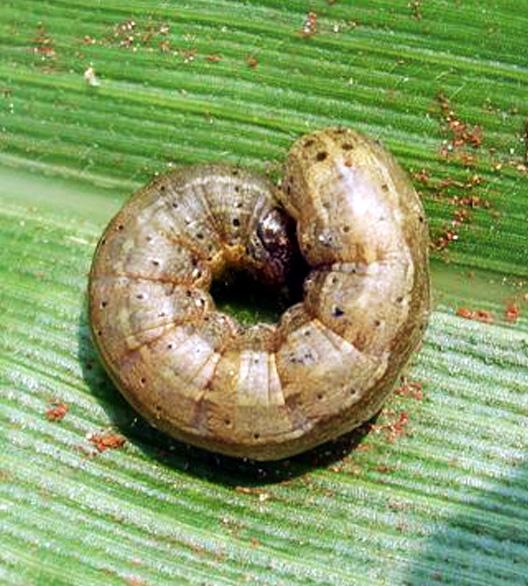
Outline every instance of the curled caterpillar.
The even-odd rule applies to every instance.
[[[390,154],[376,142],[350,129],[329,128],[301,137],[290,149],[280,190],[255,173],[225,165],[190,166],[163,176],[135,194],[108,225],[97,247],[90,274],[89,307],[92,334],[107,371],[124,396],[152,424],[176,438],[219,453],[269,461],[293,455],[348,432],[373,416],[380,408],[400,372],[422,339],[430,308],[427,225],[422,205],[408,178]],[[241,325],[236,319],[217,310],[208,288],[229,267],[247,270],[267,282],[280,286],[295,260],[294,250],[299,249],[310,269],[304,283],[304,299],[288,308],[276,324]]]

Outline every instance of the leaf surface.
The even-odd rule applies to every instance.
[[[526,101],[528,1],[479,2],[364,0],[309,3],[317,18],[317,33],[302,36],[308,4],[299,0],[201,0],[155,3],[144,0],[3,0],[0,9],[0,414],[0,582],[8,584],[430,584],[525,584],[528,565],[528,481],[526,425],[528,409],[528,210]],[[322,449],[279,464],[257,465],[216,457],[168,440],[140,421],[105,376],[89,339],[85,306],[87,272],[101,230],[134,189],[173,165],[216,160],[233,161],[278,177],[290,143],[305,131],[336,124],[353,126],[384,141],[411,175],[423,197],[431,225],[435,308],[423,347],[405,376],[416,386],[402,385],[372,426]],[[110,431],[126,438],[124,447],[99,453],[90,437]],[[50,420],[50,408],[68,406],[63,420]],[[490,320],[463,319],[457,312]]]

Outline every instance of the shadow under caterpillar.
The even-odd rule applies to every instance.
[[[405,173],[383,146],[359,133],[345,128],[327,128],[299,138],[290,149],[280,190],[258,175],[239,168],[221,164],[186,167],[160,177],[134,195],[108,225],[95,252],[89,282],[89,310],[92,335],[107,371],[126,399],[156,427],[181,440],[219,453],[268,461],[291,456],[348,432],[373,416],[379,410],[403,367],[422,339],[430,308],[427,225],[421,201]],[[288,308],[276,324],[241,325],[236,319],[217,310],[208,288],[229,267],[249,271],[267,283],[280,288],[293,264],[297,247],[309,267],[302,301]]]

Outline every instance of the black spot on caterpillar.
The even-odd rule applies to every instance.
[[[291,456],[349,431],[373,416],[380,408],[404,365],[421,341],[430,308],[427,226],[421,201],[404,172],[389,153],[376,142],[350,129],[328,128],[298,139],[289,152],[281,190],[256,174],[226,165],[192,166],[166,174],[135,194],[108,225],[94,255],[89,284],[90,320],[93,338],[108,372],[124,396],[149,421],[172,436],[198,446],[229,455],[269,460]],[[294,243],[311,269],[305,281],[303,301],[288,308],[275,325],[242,326],[237,320],[217,310],[209,291],[210,283],[228,267],[242,268],[279,287],[293,261]]]

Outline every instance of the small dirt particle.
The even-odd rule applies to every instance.
[[[242,494],[253,495],[258,497],[259,502],[264,502],[271,498],[271,494],[263,489],[255,487],[235,486],[235,491]]]
[[[318,18],[317,13],[311,11],[307,13],[307,14],[302,28],[300,32],[301,36],[306,37],[310,37],[316,34],[317,30]]]
[[[46,56],[55,55],[55,52],[53,48],[53,40],[47,31],[47,30],[43,24],[39,24],[37,27],[37,32],[34,38],[34,52]]]
[[[448,157],[458,149],[469,147],[477,150],[482,144],[483,137],[481,127],[477,125],[471,126],[460,118],[455,112],[451,105],[450,100],[442,93],[437,94],[437,101],[440,107],[440,111],[445,128],[450,138],[441,150],[441,156]],[[463,154],[469,154],[466,150]]]
[[[253,55],[251,54],[247,54],[245,60],[246,60],[246,64],[251,68],[255,69],[259,64],[259,62],[257,58]]]
[[[46,418],[50,421],[62,421],[68,412],[69,411],[69,407],[66,403],[54,401],[49,404],[45,414]]]
[[[448,247],[451,242],[456,242],[459,238],[458,233],[453,230],[448,228],[444,228],[440,235],[437,236],[431,243],[431,247],[435,250],[440,251],[444,250]]]
[[[407,427],[409,420],[409,414],[405,411],[401,411],[398,413],[388,409],[385,413],[387,418],[387,422],[380,424],[375,424],[371,427],[373,432],[384,433],[385,436],[389,443],[393,443],[401,437],[408,434]]]
[[[396,467],[382,464],[377,466],[376,466],[375,470],[380,473],[384,474],[388,474],[393,472],[396,471]]]
[[[160,41],[159,46],[160,52],[163,53],[170,53],[171,49],[171,44],[169,40],[162,40],[164,41]]]
[[[423,15],[422,14],[422,0],[414,0],[410,2],[409,2],[408,6],[411,10],[411,14],[414,19],[419,20],[417,21],[422,20]]]
[[[518,305],[514,303],[510,303],[506,306],[505,311],[505,318],[508,322],[515,323],[518,319],[520,315],[520,309]]]
[[[186,49],[181,49],[179,50],[179,54],[182,58],[184,62],[185,63],[189,63],[193,62],[196,57],[197,53],[197,49],[193,47],[194,48]]]
[[[126,442],[126,438],[119,434],[114,433],[110,432],[103,432],[101,433],[93,433],[88,435],[87,439],[96,447],[97,451],[101,453],[109,449],[119,449],[123,447]]]
[[[471,223],[474,210],[478,208],[488,210],[492,207],[490,202],[482,196],[477,194],[477,190],[481,188],[485,182],[482,176],[475,173],[462,180],[449,177],[437,180],[432,177],[426,169],[422,169],[414,173],[413,178],[425,186],[424,190],[428,192],[431,198],[451,207],[452,211],[452,217],[449,223],[445,223],[437,232],[432,234],[431,249],[438,251],[443,251],[453,242],[458,241],[460,228]]]
[[[38,24],[37,31],[34,41],[33,52],[40,57],[42,61],[51,61],[56,59],[57,55],[54,46],[54,42],[51,36],[47,31],[46,27],[42,24]]]
[[[215,63],[222,61],[222,56],[218,54],[209,54],[211,55],[207,55],[206,59],[208,62]]]
[[[83,75],[85,82],[91,87],[96,87],[100,86],[100,82],[96,75],[95,69],[91,66],[89,66],[85,71]]]
[[[430,175],[426,169],[423,168],[417,172],[414,173],[413,176],[416,181],[425,185],[429,183],[430,179]]]
[[[133,47],[136,41],[135,34],[135,30],[137,25],[134,20],[127,20],[120,23],[114,27],[114,38],[118,41],[120,46],[125,48],[129,48]]]
[[[125,584],[128,586],[148,586],[146,582],[142,579],[134,576],[129,577],[125,578]]]
[[[461,307],[456,310],[456,315],[463,318],[482,322],[490,324],[494,322],[494,318],[493,314],[489,311],[480,309],[473,310],[465,307]]]
[[[400,386],[394,391],[396,395],[405,397],[409,397],[419,401],[423,400],[423,387],[421,382],[417,381],[409,381],[406,377],[402,377]]]

